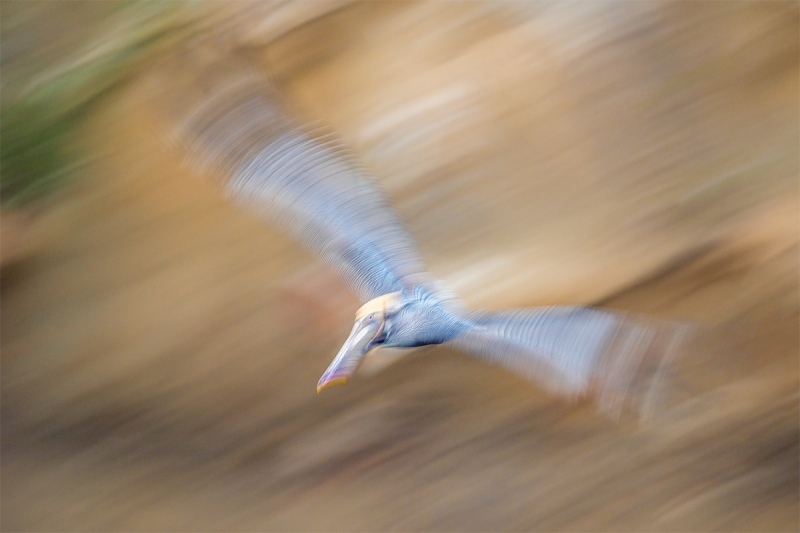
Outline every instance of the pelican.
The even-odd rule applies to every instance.
[[[190,83],[178,84],[169,112],[176,113],[173,136],[188,152],[190,161],[222,178],[225,193],[237,203],[280,227],[337,271],[361,299],[350,334],[316,385],[317,392],[348,382],[367,353],[383,347],[406,348],[442,344],[508,368],[558,394],[570,397],[592,395],[599,403],[616,407],[644,381],[649,388],[678,338],[677,329],[627,313],[581,306],[561,306],[503,311],[469,311],[426,272],[414,242],[374,180],[335,136],[298,120],[266,78],[247,66],[228,58],[208,64],[182,60],[168,70],[173,81],[183,73]]]

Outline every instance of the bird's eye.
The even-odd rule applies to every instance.
[[[370,321],[374,319],[374,315],[372,314],[371,313],[368,317],[368,321],[369,319]]]

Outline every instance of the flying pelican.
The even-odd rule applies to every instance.
[[[500,364],[560,394],[571,397],[590,395],[605,409],[618,410],[627,396],[643,383],[651,389],[659,369],[679,338],[678,329],[625,313],[580,306],[519,309],[505,312],[468,311],[427,274],[413,241],[373,179],[336,137],[299,122],[266,78],[231,57],[199,64],[191,54],[168,69],[170,79],[160,92],[173,92],[169,110],[175,119],[172,138],[184,146],[193,162],[204,171],[223,177],[224,190],[235,201],[281,227],[305,247],[319,256],[345,279],[364,303],[356,312],[352,331],[316,385],[317,392],[348,382],[366,353],[381,347],[405,348],[444,344],[486,360]]]

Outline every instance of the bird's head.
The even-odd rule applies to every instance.
[[[393,316],[404,304],[404,299],[401,291],[380,296],[364,304],[356,313],[355,324],[348,338],[317,384],[317,392],[332,386],[346,384],[350,376],[355,372],[364,356],[372,349],[384,343],[391,328],[387,327]]]

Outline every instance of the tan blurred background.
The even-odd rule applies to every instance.
[[[141,3],[4,1],[2,8],[3,130],[2,295],[2,525],[3,531],[651,531],[797,531],[800,511],[798,208],[798,52],[799,12],[796,2],[409,2]],[[160,59],[179,46],[200,42],[245,54],[268,74],[301,114],[337,130],[388,192],[431,269],[474,307],[497,308],[573,303],[602,305],[704,324],[722,335],[679,361],[681,389],[652,419],[612,421],[596,413],[592,405],[564,403],[505,371],[438,347],[399,357],[371,358],[351,385],[315,395],[316,381],[346,336],[358,303],[335,275],[281,234],[233,208],[209,181],[193,174],[164,139],[164,118],[151,103]],[[34,111],[19,124],[46,124],[27,137],[34,163],[53,152],[36,133],[81,116],[57,144],[69,154],[52,165],[59,186],[11,187],[16,131],[9,118],[22,102]]]

